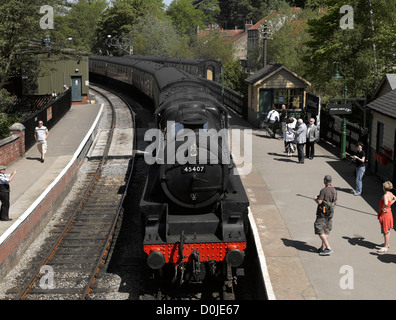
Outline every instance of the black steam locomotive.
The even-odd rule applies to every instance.
[[[228,146],[228,111],[198,79],[182,70],[145,61],[110,57],[90,57],[90,71],[104,75],[132,84],[153,99],[156,108],[155,119],[156,128],[147,132],[145,138],[153,142],[146,150],[145,159],[151,164],[140,206],[144,230],[144,251],[147,255],[147,264],[154,270],[162,270],[168,266],[174,272],[174,280],[201,281],[209,274],[216,276],[224,276],[227,266],[238,267],[243,263],[248,221],[248,210],[249,202],[239,176],[235,174],[236,170]]]

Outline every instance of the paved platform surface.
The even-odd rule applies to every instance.
[[[11,204],[9,216],[13,220],[8,222],[0,222],[0,236],[4,234],[7,229],[13,225],[16,221],[36,200],[64,169],[72,158],[97,117],[101,106],[98,104],[85,104],[83,105],[73,105],[70,110],[50,131],[48,142],[48,149],[44,163],[40,163],[40,153],[35,145],[27,151],[24,157],[7,166],[6,173],[12,173],[13,169],[17,169],[17,173],[10,185],[11,192],[10,197]],[[35,134],[32,132],[26,132],[25,134]]]
[[[355,187],[354,166],[345,161],[339,160],[339,151],[322,141],[316,148],[316,157],[312,160],[306,159],[303,165],[297,163],[297,154],[290,158],[285,155],[282,139],[270,139],[263,131],[252,129],[253,163],[251,173],[241,178],[250,199],[251,209],[257,228],[263,250],[274,295],[276,299],[396,299],[396,278],[395,274],[396,252],[396,236],[392,230],[390,249],[387,254],[378,254],[377,249],[383,241],[377,216],[378,205],[383,194],[382,183],[378,177],[369,173],[363,179],[363,196],[354,196],[352,192]],[[315,235],[313,226],[317,205],[313,200],[323,186],[323,177],[329,173],[333,179],[333,185],[338,191],[338,202],[333,220],[333,229],[328,239],[334,252],[329,256],[318,256],[317,249],[321,243],[319,237]],[[231,128],[250,128],[250,124],[233,116],[231,120]]]

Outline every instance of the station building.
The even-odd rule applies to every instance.
[[[368,153],[369,167],[370,171],[376,174],[384,181],[389,180],[396,186],[396,157],[395,153],[396,149],[396,74],[386,74],[375,91],[373,96],[374,100],[366,106],[370,111],[370,125]]]
[[[291,116],[299,117],[307,107],[307,95],[306,88],[311,85],[308,81],[304,79],[292,71],[282,64],[276,63],[271,63],[250,76],[245,80],[248,84],[248,120],[253,126],[258,127],[262,126],[267,115],[273,105],[277,109],[281,109],[282,104],[285,104],[288,111]]]
[[[89,71],[88,56],[85,55],[77,56],[73,54],[67,55],[63,55],[50,53],[40,55],[40,71],[37,80],[37,88],[34,93],[36,95],[47,95],[55,92],[58,94],[64,92],[66,87],[71,88],[72,94],[72,99],[73,103],[87,103],[87,99],[89,91]]]

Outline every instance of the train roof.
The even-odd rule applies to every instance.
[[[131,59],[126,59],[123,57],[119,57],[99,56],[91,56],[90,59],[93,60],[99,61],[103,61],[124,66],[131,66],[137,69],[143,70],[151,73],[154,74],[156,70],[157,70],[163,67],[161,64],[158,64],[154,62],[146,61]]]
[[[221,62],[216,60],[210,59],[203,59],[189,58],[175,57],[153,56],[131,55],[129,56],[123,56],[129,59],[143,60],[147,61],[151,61],[159,63],[165,63],[167,62],[175,64],[200,65],[199,64],[209,61],[213,61],[217,63]]]
[[[162,66],[162,67],[155,71],[155,77],[157,81],[159,88],[163,89],[167,86],[171,84],[178,83],[185,83],[186,81],[190,81],[195,82],[198,86],[202,86],[195,77],[180,69],[172,67],[166,67]]]

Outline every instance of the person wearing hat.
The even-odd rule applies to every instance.
[[[330,255],[333,251],[329,243],[328,238],[329,234],[332,229],[332,220],[334,212],[330,210],[328,206],[325,206],[326,203],[330,204],[334,207],[337,203],[337,193],[336,189],[332,185],[332,178],[330,175],[326,175],[324,178],[325,187],[321,189],[319,195],[314,197],[314,201],[318,204],[317,209],[316,215],[316,219],[314,223],[315,232],[319,237],[321,239],[322,243],[321,247],[318,249],[318,253],[323,256]]]
[[[11,182],[17,171],[15,169],[12,174],[5,174],[6,168],[5,166],[0,166],[0,199],[1,203],[0,216],[0,221],[10,221],[9,214],[10,200],[9,202],[10,197],[10,193],[9,182]]]

